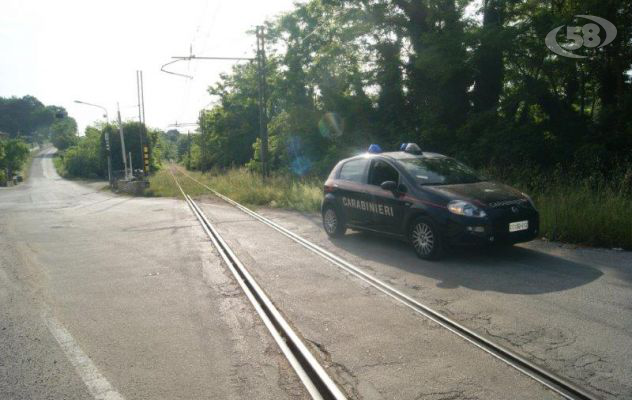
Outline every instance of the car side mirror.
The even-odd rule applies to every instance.
[[[407,188],[404,184],[399,184],[397,188],[397,192],[402,193],[407,193],[408,189]]]
[[[383,181],[380,186],[384,190],[393,192],[397,191],[397,187],[398,187],[397,183],[393,181]]]

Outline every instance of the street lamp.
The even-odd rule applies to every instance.
[[[107,122],[109,123],[109,117],[108,112],[106,108],[102,106],[86,102],[78,100],[74,100],[74,103],[86,105],[95,107],[99,108],[105,112],[104,116]]]
[[[113,183],[112,172],[110,144],[109,130],[107,130],[105,134],[105,139],[107,155],[108,171],[108,178],[111,188]],[[74,103],[95,107],[100,109],[104,111],[104,116],[108,125],[109,123],[109,117],[108,112],[106,108],[102,106],[78,100],[74,100]]]

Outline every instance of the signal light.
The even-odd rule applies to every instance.
[[[368,153],[377,154],[382,152],[382,150],[380,146],[376,144],[371,144],[368,149]]]
[[[403,143],[400,147],[400,151],[403,151],[411,154],[420,155],[422,154],[422,151],[420,147],[415,143]]]

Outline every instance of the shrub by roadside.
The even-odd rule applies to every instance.
[[[65,167],[63,159],[63,155],[58,152],[54,157],[53,159],[53,163],[55,167],[57,172],[60,176],[65,178],[69,178],[68,173]]]
[[[487,175],[518,188],[531,195],[540,212],[542,235],[551,240],[601,247],[632,249],[632,167],[627,163],[621,163],[618,168],[611,170],[607,176],[595,170],[591,175],[585,175],[572,171],[582,171],[578,168],[556,169],[552,171],[543,171],[534,166],[515,169],[487,168]]]
[[[25,165],[30,158],[30,152],[29,145],[20,139],[11,139],[7,140],[0,140],[0,171],[3,171],[0,175],[0,185],[5,186],[9,180],[13,179],[14,175],[22,173]]]

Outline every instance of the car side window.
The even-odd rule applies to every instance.
[[[357,159],[349,161],[342,165],[339,176],[339,179],[354,182],[363,183],[364,173],[368,160],[364,159]]]
[[[397,170],[389,164],[381,160],[375,160],[372,164],[371,169],[369,173],[369,184],[379,186],[386,181],[393,181],[399,184],[399,174]]]

